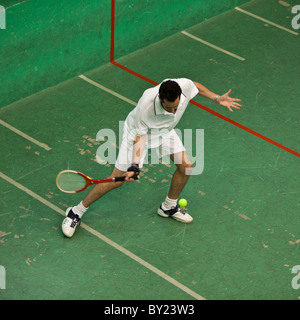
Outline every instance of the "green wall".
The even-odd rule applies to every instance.
[[[138,49],[146,46],[201,22],[244,3],[249,2],[249,0],[133,0],[129,1],[123,0],[117,0],[116,13],[116,58],[127,54]]]
[[[6,30],[0,30],[0,108],[20,99],[109,62],[110,50],[110,24],[111,0],[42,0],[14,1],[0,0],[0,4],[7,8],[6,13]],[[159,40],[236,6],[248,1],[245,0],[206,0],[116,0],[116,42],[115,55],[116,59]]]

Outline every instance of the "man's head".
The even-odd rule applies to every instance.
[[[163,82],[160,86],[159,91],[159,97],[162,105],[165,110],[170,113],[175,113],[178,107],[182,91],[180,87],[177,82],[170,80],[168,80]]]

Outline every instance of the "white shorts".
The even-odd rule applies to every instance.
[[[167,134],[161,137],[161,141],[160,145],[154,148],[149,149],[147,141],[145,145],[144,151],[140,159],[139,167],[142,168],[144,164],[148,163],[148,159],[145,158],[148,154],[148,150],[150,149],[151,151],[149,162],[151,164],[158,164],[160,158],[184,151],[186,150],[183,145],[181,140],[177,134],[174,129]],[[119,151],[118,157],[115,164],[116,168],[122,171],[127,171],[128,167],[132,164],[133,154],[133,144],[128,142],[128,140],[124,137],[121,144]]]

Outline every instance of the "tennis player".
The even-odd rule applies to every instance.
[[[143,168],[143,163],[149,148],[159,148],[161,156],[169,156],[176,166],[176,169],[173,175],[170,188],[165,200],[160,206],[157,211],[160,216],[166,218],[170,217],[182,223],[189,223],[193,221],[193,217],[178,206],[177,201],[181,192],[189,179],[193,165],[179,137],[176,133],[174,129],[184,113],[190,100],[198,94],[217,103],[233,112],[233,109],[241,109],[240,99],[235,99],[230,97],[231,89],[223,95],[219,95],[211,91],[200,83],[184,78],[170,79],[165,80],[159,85],[146,90],[143,94],[135,108],[130,112],[125,121],[123,137],[116,163],[112,173],[109,177],[126,176],[125,182],[130,182],[139,178],[140,168]],[[66,210],[66,217],[63,221],[62,226],[62,230],[65,236],[72,237],[83,215],[92,204],[110,191],[121,186],[124,182],[112,182],[114,183],[97,184],[77,206],[71,207]]]

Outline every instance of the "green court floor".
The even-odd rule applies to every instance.
[[[155,212],[166,196],[175,166],[161,163],[144,165],[140,181],[127,184],[107,195],[92,206],[83,218],[83,224],[72,239],[65,238],[61,231],[62,214],[67,207],[78,204],[87,193],[72,195],[61,194],[54,183],[58,172],[68,168],[81,171],[93,177],[107,177],[113,169],[113,164],[101,165],[96,161],[96,152],[102,141],[96,141],[97,132],[104,128],[112,129],[119,136],[119,121],[123,121],[134,106],[124,98],[136,103],[145,89],[152,87],[150,83],[111,64],[107,64],[88,72],[84,76],[120,95],[116,96],[78,77],[74,78],[0,109],[1,120],[49,147],[47,150],[4,126],[0,126],[1,147],[0,152],[0,264],[6,269],[6,290],[0,290],[0,299],[90,299],[113,300],[242,300],[249,299],[300,300],[300,290],[292,287],[292,267],[300,265],[299,174],[299,156],[261,138],[190,103],[179,125],[178,129],[204,129],[204,172],[191,177],[181,196],[188,200],[188,211],[194,218],[193,223],[188,225],[159,217]],[[233,113],[201,97],[195,97],[195,101],[295,152],[300,153],[299,69],[299,36],[233,9],[186,30],[190,34],[244,58],[242,61],[187,36],[181,32],[117,60],[122,65],[158,83],[166,78],[186,77],[199,82],[221,95],[232,88],[232,96],[242,99],[243,108]],[[257,1],[242,5],[243,9],[292,30],[290,8],[275,1]]]

